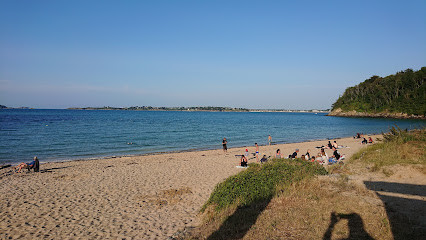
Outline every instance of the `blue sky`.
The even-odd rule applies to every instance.
[[[40,108],[57,108],[95,106],[220,106],[258,108],[311,109],[327,109],[347,87],[355,85],[374,75],[385,76],[410,68],[417,70],[426,64],[426,1],[214,1],[24,1],[0,0],[0,104],[13,107],[26,106]]]

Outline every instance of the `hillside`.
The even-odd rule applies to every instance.
[[[374,76],[355,86],[347,88],[344,93],[332,106],[331,116],[344,116],[367,117],[384,117],[407,118],[425,118],[426,112],[426,86],[425,82],[426,76],[426,67],[422,67],[419,71],[414,72],[411,68],[386,77]]]

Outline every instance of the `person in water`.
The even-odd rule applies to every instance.
[[[268,136],[268,144],[271,145],[272,143],[272,138],[269,134]]]

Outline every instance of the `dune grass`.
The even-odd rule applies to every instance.
[[[247,206],[266,199],[271,199],[276,193],[292,183],[314,175],[323,175],[328,173],[322,166],[297,159],[296,160],[280,159],[272,159],[267,163],[262,165],[256,164],[250,164],[248,169],[228,178],[223,182],[217,185],[210,197],[201,210],[202,212],[211,205],[217,212],[234,204],[238,206]]]
[[[388,133],[384,133],[382,141],[366,148],[353,155],[350,162],[359,161],[363,163],[372,165],[371,171],[376,171],[383,170],[382,168],[386,166],[390,166],[398,164],[404,165],[411,164],[419,164],[424,168],[426,165],[426,133],[425,129],[420,129],[409,131],[401,129],[397,127],[392,127]],[[385,175],[387,170],[384,170]]]

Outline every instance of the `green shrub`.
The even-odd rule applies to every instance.
[[[301,160],[273,159],[267,163],[262,165],[256,164],[250,164],[248,169],[228,178],[224,181],[216,186],[213,192],[208,200],[201,210],[202,212],[209,206],[214,206],[217,211],[225,208],[234,204],[241,206],[247,206],[266,199],[270,199],[275,195],[277,187],[283,188],[282,187],[311,176],[318,175],[324,175],[328,173],[322,166]]]

